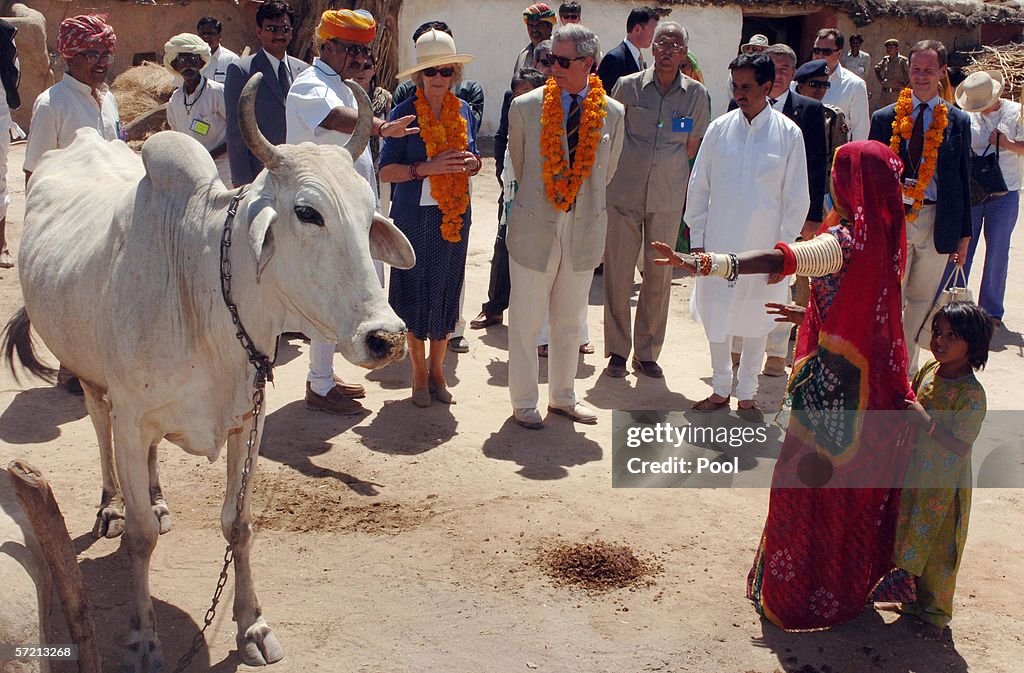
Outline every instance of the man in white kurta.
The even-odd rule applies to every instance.
[[[27,177],[34,171],[42,155],[49,150],[65,148],[73,142],[77,131],[82,128],[95,128],[105,140],[123,139],[117,104],[105,80],[116,46],[116,37],[111,27],[98,16],[81,15],[64,20],[58,29],[57,48],[67,67],[67,73],[60,81],[40,94],[33,105],[33,111],[23,167]]]
[[[324,13],[317,28],[317,39],[322,43],[319,57],[315,58],[311,66],[296,76],[289,90],[285,104],[288,145],[309,142],[317,144],[343,146],[348,142],[354,129],[358,106],[355,96],[343,81],[362,68],[371,53],[369,47],[376,34],[376,22],[366,10],[330,10]],[[352,399],[364,397],[365,391],[361,385],[346,383],[335,377],[333,363],[336,344],[311,335],[309,372],[307,379],[306,404],[311,408],[341,414],[363,412],[363,408]],[[376,198],[378,194],[371,152],[368,145],[354,161],[355,170],[367,180]],[[376,135],[406,135],[406,128],[413,118],[407,118],[402,121],[386,122],[376,118],[372,124]],[[380,282],[383,287],[383,266],[375,262]]]
[[[197,34],[209,45],[211,52],[211,58],[201,72],[203,76],[210,80],[223,84],[226,78],[227,67],[233,63],[237,63],[240,59],[238,55],[221,44],[222,23],[214,17],[207,16],[200,19],[197,24]]]
[[[806,159],[802,134],[798,126],[769,105],[766,97],[774,81],[774,65],[768,56],[761,54],[743,55],[730,63],[733,95],[739,107],[711,122],[698,153],[689,184],[685,216],[691,231],[691,246],[695,251],[740,252],[773,247],[778,241],[793,241],[799,235],[809,207]],[[691,307],[702,322],[711,348],[714,394],[694,407],[708,411],[727,406],[732,388],[731,337],[741,337],[742,345],[737,388],[740,410],[753,409],[767,336],[776,324],[764,309],[765,302],[786,302],[788,288],[784,283],[768,284],[766,275],[749,275],[731,282],[711,277],[697,278]]]

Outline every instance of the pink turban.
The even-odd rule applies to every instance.
[[[69,59],[82,52],[94,49],[98,51],[108,51],[112,53],[116,50],[116,38],[113,28],[104,21],[106,15],[79,15],[65,20],[60,23],[57,40],[57,50],[63,59]]]

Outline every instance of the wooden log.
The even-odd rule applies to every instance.
[[[78,666],[80,673],[101,673],[102,669],[96,641],[94,624],[82,574],[64,520],[48,483],[39,470],[22,460],[14,460],[8,466],[7,471],[17,496],[33,528],[58,591],[72,639],[79,649]]]

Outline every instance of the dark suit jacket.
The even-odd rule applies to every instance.
[[[936,251],[941,254],[950,254],[957,251],[960,238],[972,236],[970,193],[970,158],[971,126],[968,114],[948,104],[948,124],[944,132],[944,139],[939,148],[939,154],[935,177],[936,181],[936,214],[933,238]],[[895,118],[895,103],[879,110],[872,115],[869,138],[888,145],[892,134],[892,124]],[[907,163],[907,141],[902,141],[900,151],[901,158]]]
[[[286,143],[285,93],[280,90],[277,73],[262,49],[255,54],[228,66],[224,87],[227,134],[226,139],[233,184],[237,186],[251,183],[264,167],[251,153],[242,138],[238,122],[238,104],[241,92],[251,76],[257,72],[263,73],[263,79],[257,92],[255,104],[255,114],[258,127],[269,142],[276,145]],[[310,65],[291,56],[285,56],[293,79]]]
[[[827,165],[827,144],[824,109],[821,103],[811,98],[796,93],[790,90],[782,111],[784,115],[796,124],[802,132],[805,149],[808,177],[808,188],[810,200],[809,210],[806,219],[817,222],[823,221],[824,199],[828,184]],[[732,110],[738,107],[734,100],[729,103],[728,109]]]
[[[502,104],[499,126],[494,138],[494,154],[496,170],[496,175],[500,182],[504,166],[504,159],[506,150],[508,143],[509,111],[514,96],[512,90],[510,89],[505,92]]]
[[[639,71],[640,67],[625,42],[622,42],[603,56],[597,70],[597,74],[601,80],[606,93],[610,94],[619,78]]]

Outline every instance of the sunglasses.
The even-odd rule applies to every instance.
[[[262,29],[273,34],[287,34],[292,32],[292,27],[289,25],[279,25],[270,24],[262,26]]]
[[[433,77],[439,74],[443,77],[452,77],[455,71],[454,67],[447,66],[438,68],[432,67],[424,68],[422,72],[427,77]]]
[[[827,56],[839,50],[834,48],[821,48],[815,47],[811,49],[813,54],[818,54]]]
[[[576,20],[580,20],[580,14],[560,14],[561,18],[566,21]]]
[[[367,59],[372,56],[372,50],[369,46],[350,44],[335,43],[336,48],[344,50],[345,54],[350,57],[362,56]]]
[[[196,54],[188,53],[180,53],[173,59],[183,64],[194,63],[202,63],[203,59],[200,55]]]
[[[86,51],[78,53],[88,64],[93,65],[100,63],[109,63],[113,61],[114,55],[110,52],[105,52],[101,53],[94,51]]]
[[[828,81],[814,80],[811,80],[800,83],[811,88],[818,89],[829,89],[832,84]]]
[[[562,69],[568,69],[573,62],[583,60],[588,56],[580,56],[573,58],[569,58],[561,56],[549,55],[548,58],[548,62],[541,61],[543,64],[550,67],[557,63]]]

